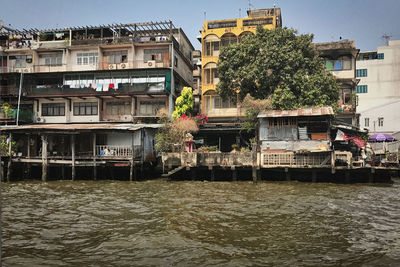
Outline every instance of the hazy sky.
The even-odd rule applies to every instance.
[[[211,20],[234,18],[247,16],[246,11],[249,7],[249,0],[91,0],[1,0],[0,9],[0,18],[5,24],[17,29],[30,28],[46,29],[50,28],[121,23],[128,23],[172,20],[175,26],[183,29],[196,49],[200,49],[200,44],[196,38],[202,26],[204,19]],[[289,27],[297,29],[300,33],[313,33],[315,37],[314,42],[337,41],[339,37],[356,41],[356,47],[362,50],[374,50],[385,43],[381,36],[385,34],[391,35],[393,40],[400,39],[400,0],[274,0],[250,0],[252,9],[269,8],[273,7],[274,3],[281,8],[283,25]]]

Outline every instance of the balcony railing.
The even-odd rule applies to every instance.
[[[36,86],[31,87],[27,92],[27,96],[44,95],[57,95],[61,94],[66,95],[72,95],[103,94],[138,92],[146,92],[149,94],[158,94],[163,93],[165,89],[165,82],[160,80],[158,83],[156,80],[150,80],[143,77],[143,82],[127,83],[122,83],[114,84],[114,88],[108,88],[109,84],[104,84],[101,89],[98,85],[92,85],[92,88],[87,85],[81,87],[78,85],[58,85]],[[155,76],[154,79],[158,79]]]
[[[131,146],[122,146],[102,145],[96,145],[96,156],[100,157],[109,158],[129,158],[129,159],[133,158],[138,159],[136,158],[141,158],[142,154],[142,146],[137,145],[132,148]]]
[[[0,96],[17,96],[19,93],[19,88],[16,86],[1,86],[0,84]]]
[[[71,40],[71,45],[104,45],[121,44],[125,44],[137,42],[141,43],[154,42],[160,43],[161,42],[169,42],[169,37],[167,36],[135,36],[137,37],[131,36],[123,36],[121,37],[107,37],[101,38],[87,39],[75,40]]]

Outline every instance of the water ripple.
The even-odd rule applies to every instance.
[[[400,184],[388,185],[356,185],[316,184],[292,182],[272,182],[255,185],[248,182],[222,183],[188,182],[170,182],[159,180],[134,183],[106,181],[88,182],[75,182],[61,181],[48,183],[26,182],[3,184],[2,218],[3,222],[3,266],[228,266],[278,265],[282,266],[303,265],[321,266],[354,265],[374,266],[378,265],[395,266],[400,264],[400,229],[398,225],[400,218]]]

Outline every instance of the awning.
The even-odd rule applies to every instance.
[[[118,124],[114,123],[94,123],[90,124],[44,124],[22,125],[18,126],[14,125],[10,126],[0,126],[0,132],[19,131],[28,131],[30,130],[35,131],[40,131],[40,130],[44,131],[48,130],[57,131],[87,131],[94,130],[113,131],[117,130],[122,131],[134,131],[145,128],[161,128],[164,124],[143,124],[121,123]]]

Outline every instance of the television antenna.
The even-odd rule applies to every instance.
[[[250,10],[254,7],[251,2],[251,0],[248,0],[248,4],[249,6],[248,10]]]
[[[389,45],[389,41],[392,36],[385,33],[384,33],[381,38],[386,41],[386,45]]]

